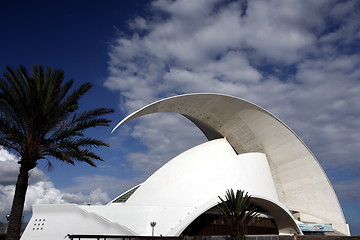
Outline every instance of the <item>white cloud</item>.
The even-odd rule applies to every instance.
[[[145,181],[148,176],[147,174],[138,174],[139,172],[134,176],[128,176],[123,178],[113,177],[111,176],[99,175],[79,176],[74,179],[74,184],[70,187],[61,190],[66,193],[63,198],[67,202],[72,202],[81,204],[85,204],[89,203],[92,204],[105,203],[110,202],[110,198],[114,198],[122,194],[126,191],[139,184]],[[85,195],[81,193],[90,193]]]
[[[25,215],[31,211],[32,205],[37,204],[69,203],[86,204],[103,204],[110,201],[108,194],[99,187],[95,188],[92,184],[92,189],[84,193],[80,191],[72,192],[67,192],[56,188],[44,173],[39,168],[34,168],[30,173],[29,184],[26,196],[26,199],[24,207],[24,213]],[[0,149],[0,221],[3,221],[2,216],[4,217],[10,213],[13,198],[15,189],[15,185],[19,169],[18,158],[14,155],[4,149]],[[96,179],[92,178],[92,183],[96,183]],[[106,186],[104,182],[102,186]],[[89,195],[85,193],[89,191]],[[87,184],[89,186],[88,181]]]
[[[4,149],[0,149],[0,185],[14,185],[16,182],[19,171],[18,157],[8,151]],[[37,168],[34,168],[34,169],[30,171],[30,180],[29,178],[30,184],[34,184],[38,182],[43,180],[47,180],[47,178],[43,172]]]
[[[106,203],[110,201],[109,197],[107,192],[102,192],[104,191],[100,188],[96,188],[95,190],[91,191],[89,195],[85,195],[82,193],[81,192],[77,194],[71,193],[65,193],[63,196],[64,201],[67,202],[81,204],[86,204],[97,205]]]
[[[136,17],[129,35],[123,34],[116,39],[110,51],[109,77],[104,85],[120,91],[123,97],[121,107],[127,114],[161,98],[182,93],[199,92],[215,92],[233,95],[249,100],[273,112],[299,134],[303,138],[326,168],[339,168],[351,170],[354,165],[358,166],[360,128],[359,117],[360,109],[359,80],[360,76],[358,50],[354,45],[360,34],[360,22],[349,20],[357,14],[353,2],[321,1],[185,1],[170,1],[163,0],[152,2],[151,7],[155,15]],[[128,161],[139,171],[152,172],[174,155],[204,140],[200,133],[183,122],[169,116],[155,117],[140,119],[129,134],[145,143],[148,151],[129,154]]]
[[[63,193],[58,189],[56,189],[50,181],[42,181],[28,187],[28,189],[25,203],[25,207],[24,210],[26,211],[30,211],[33,204],[43,204],[58,203],[62,203],[66,202],[62,199]]]
[[[11,160],[8,160],[4,161],[0,161],[1,168],[0,169],[0,184],[5,185],[10,185],[15,183],[17,178],[17,176],[19,169],[18,165],[15,161]],[[3,151],[5,150],[0,150],[0,152]]]
[[[0,161],[17,161],[18,158],[13,154],[6,150],[0,146]]]
[[[308,30],[318,26],[322,21],[318,18],[314,18],[317,16],[316,11],[320,10],[305,6],[303,2],[296,1],[257,1],[249,2],[249,6],[247,10],[247,14],[244,20],[245,22],[244,27],[245,35],[243,39],[244,43],[249,47],[254,49],[259,57],[269,58],[274,61],[289,63],[299,61],[316,39],[316,34]],[[313,21],[309,21],[309,17],[312,18]]]
[[[359,41],[360,37],[359,30],[359,21],[353,20],[359,18],[358,12],[355,10],[360,8],[360,4],[358,1],[337,1],[339,2],[334,2],[333,7],[329,11],[329,19],[327,19],[331,21],[331,27],[337,31],[329,31],[320,37],[320,43],[332,43],[337,42],[340,46],[344,46]]]
[[[195,2],[191,0],[177,1],[161,0],[152,2],[152,5],[156,8],[160,9],[171,14],[171,16],[175,16],[182,19],[186,21],[190,19],[193,20],[197,18],[201,20],[205,17],[216,3],[222,2],[222,0],[199,0]]]
[[[159,99],[183,93],[208,92],[228,94],[249,100],[272,112],[292,128],[310,148],[328,173],[341,202],[358,204],[359,198],[360,140],[360,61],[359,56],[360,24],[358,11],[360,3],[356,1],[319,0],[315,1],[280,0],[258,1],[200,1],[182,0],[172,1],[163,0],[152,2],[152,8],[146,17],[142,16],[134,20],[133,28],[126,34],[119,36],[114,42],[109,53],[109,76],[105,84],[109,88],[118,90],[122,96],[121,109],[127,114]],[[202,134],[182,117],[178,116],[157,114],[153,116],[143,117],[118,129],[117,134],[123,136],[130,136],[140,141],[147,148],[128,154],[127,159],[132,168],[145,176],[153,172],[177,154],[205,140]],[[352,224],[356,221],[357,217],[347,211],[348,221]]]
[[[146,144],[149,150],[148,152],[144,153],[137,152],[129,154],[128,159],[134,170],[140,172],[151,173],[159,168],[172,158],[181,153],[184,149],[188,149],[198,144],[207,141],[201,133],[190,121],[181,116],[166,113],[162,113],[157,115],[146,116],[141,119],[139,124],[134,127],[134,131],[132,132],[132,136],[138,139],[142,139]]]
[[[14,192],[14,186],[10,185],[5,185],[7,186],[0,185],[0,220],[1,222],[5,222],[5,216],[10,213],[11,206],[13,198]]]

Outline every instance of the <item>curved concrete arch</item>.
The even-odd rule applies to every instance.
[[[273,217],[278,229],[280,235],[288,235],[292,233],[302,234],[302,232],[287,209],[279,204],[281,203],[276,203],[270,199],[258,196],[252,196],[254,204],[260,207]],[[219,204],[219,198],[214,198],[209,201],[205,203],[194,211],[175,228],[168,234],[171,236],[178,236],[194,221],[202,214],[206,212]]]
[[[178,113],[184,116],[194,123],[205,135],[210,140],[225,137],[237,154],[253,152],[258,152],[266,154],[277,193],[279,199],[288,209],[298,211],[300,215],[301,221],[312,222],[332,223],[334,230],[344,234],[348,234],[344,216],[336,195],[325,173],[313,154],[298,136],[280,120],[269,112],[258,106],[242,99],[226,95],[203,93],[205,94],[187,94],[163,99],[153,103],[133,113],[120,122],[114,129],[131,120],[149,114],[163,112],[169,112]]]
[[[278,228],[279,234],[281,235],[294,234],[292,233],[302,234],[302,232],[294,220],[294,219],[284,206],[280,206],[282,205],[278,203],[276,203],[270,199],[258,196],[253,196],[253,203],[263,209],[272,216]]]

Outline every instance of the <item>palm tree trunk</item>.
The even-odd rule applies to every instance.
[[[25,200],[26,193],[28,185],[29,175],[29,169],[21,164],[20,169],[20,173],[19,173],[16,185],[14,199],[13,197],[13,202],[11,211],[9,219],[8,227],[6,236],[6,240],[19,240],[20,236],[21,227],[22,221],[22,216]]]

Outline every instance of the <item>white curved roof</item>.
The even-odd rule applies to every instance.
[[[168,162],[142,183],[124,203],[112,203],[106,206],[107,212],[97,209],[92,206],[86,207],[86,211],[93,211],[111,221],[126,227],[141,236],[150,235],[151,229],[149,223],[153,221],[157,222],[156,229],[156,234],[166,236],[179,236],[197,217],[219,204],[219,196],[224,197],[226,189],[239,189],[246,190],[253,198],[254,203],[259,206],[267,213],[273,217],[280,234],[288,234],[292,232],[302,233],[288,210],[278,199],[265,153],[246,153],[237,155],[226,139],[222,138],[210,141],[196,146],[180,154]]]
[[[275,116],[256,105],[242,99],[230,96],[217,94],[186,94],[165,99],[155,102],[130,115],[118,124],[114,129],[131,120],[144,115],[160,112],[168,112],[179,113],[193,122],[205,135],[210,140],[225,137],[237,154],[253,152],[264,153],[268,160],[278,199],[289,209],[299,211],[302,221],[322,223],[332,223],[335,230],[347,235],[346,223],[336,195],[324,171],[312,153],[296,134]]]

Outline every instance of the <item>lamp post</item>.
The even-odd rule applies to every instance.
[[[154,221],[152,222],[150,222],[150,226],[152,227],[152,239],[154,236],[154,227],[156,226],[156,222]]]
[[[10,215],[11,214],[7,214],[6,217],[7,223],[5,231],[6,234],[7,232],[8,226]]]

